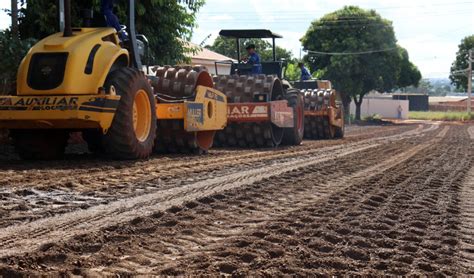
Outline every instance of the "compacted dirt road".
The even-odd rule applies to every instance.
[[[346,139],[334,141],[307,141],[301,146],[270,150],[213,150],[209,155],[201,157],[182,156],[156,157],[146,161],[132,162],[105,161],[86,155],[70,154],[68,160],[44,164],[20,162],[6,146],[0,164],[0,276],[57,275],[120,275],[143,274],[180,275],[314,275],[319,274],[474,275],[474,130],[472,125],[428,123],[417,124],[351,128]]]

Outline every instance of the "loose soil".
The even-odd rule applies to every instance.
[[[236,276],[383,275],[414,275],[445,276],[474,275],[474,205],[474,162],[473,125],[422,124],[361,127],[350,128],[345,140],[325,141],[305,141],[302,146],[277,149],[245,150],[215,149],[206,156],[157,156],[145,161],[127,162],[105,161],[82,152],[81,145],[71,148],[66,161],[39,163],[19,161],[8,146],[4,146],[0,162],[0,276],[84,275],[231,275]]]

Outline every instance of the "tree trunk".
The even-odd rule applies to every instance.
[[[356,108],[355,115],[355,120],[360,121],[361,119],[361,106],[363,99],[363,95],[359,95],[359,99],[357,99],[357,96],[354,96],[354,100]]]
[[[350,104],[352,100],[350,96],[344,93],[341,93],[341,97],[343,105],[344,113],[344,121],[347,123],[351,122],[350,121]]]
[[[361,103],[355,103],[356,109],[355,116],[355,120],[356,120],[360,121],[361,119]]]
[[[16,40],[19,39],[19,35],[18,18],[18,4],[17,0],[11,0],[11,15],[12,21],[11,26],[12,34],[12,38]]]

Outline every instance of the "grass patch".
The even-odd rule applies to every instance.
[[[422,111],[412,111],[414,112],[409,112],[409,116],[408,114],[409,119],[424,120],[428,120],[449,121],[465,121],[474,120],[474,115],[473,113],[469,114],[465,112],[450,112]]]

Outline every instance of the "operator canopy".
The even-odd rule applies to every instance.
[[[236,29],[230,30],[232,29],[227,29],[225,30],[221,30],[219,33],[220,36],[234,38],[284,38],[280,35],[272,32],[272,31],[265,29]]]

